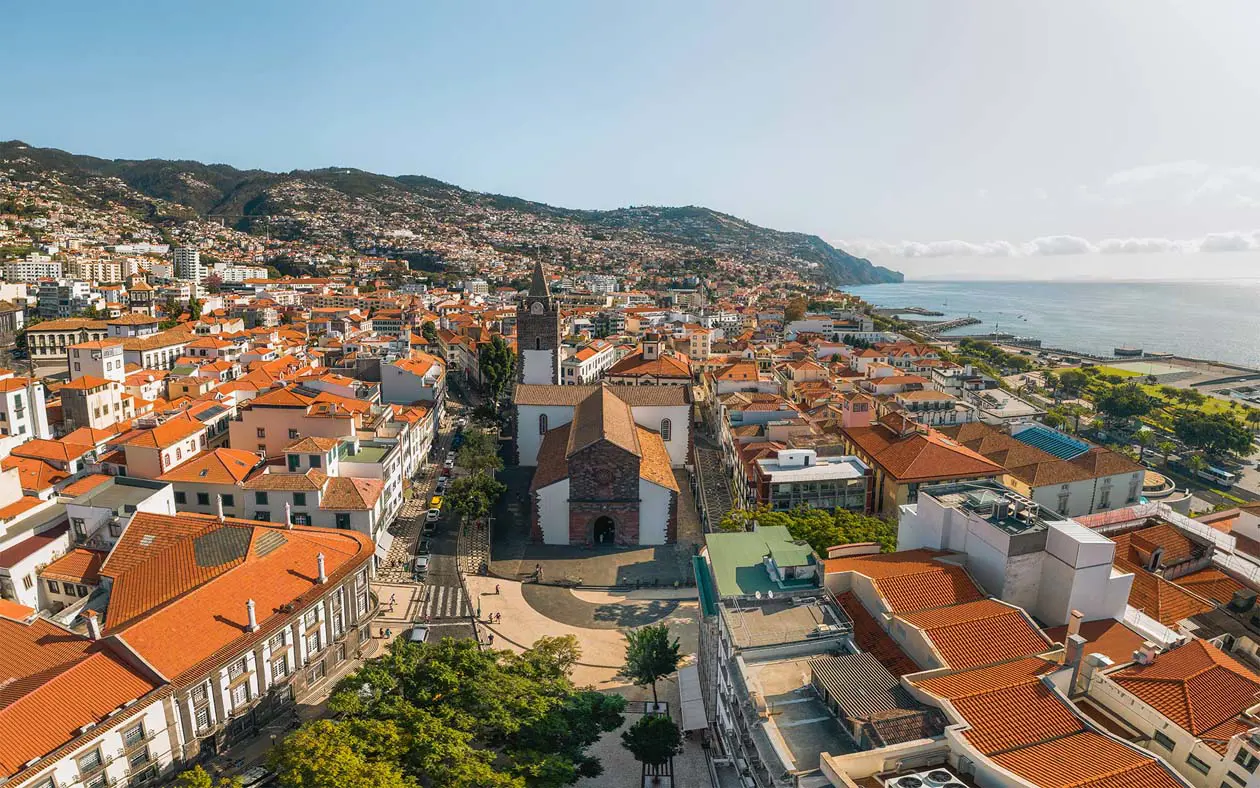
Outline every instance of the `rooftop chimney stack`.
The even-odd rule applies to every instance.
[[[286,528],[292,529],[293,525],[292,516],[292,510],[291,503],[286,502],[285,507],[285,520]]]
[[[248,620],[247,630],[252,633],[257,631],[259,628],[256,617],[256,606],[254,601],[252,598],[247,600],[246,604]]]
[[[93,610],[89,610],[82,613],[87,623],[88,635],[91,640],[99,640],[102,635],[101,626],[97,612]]]
[[[324,554],[321,551],[317,556],[318,583],[323,584],[327,582],[325,558]]]
[[[1080,629],[1083,617],[1083,612],[1074,609],[1070,613],[1067,629],[1067,637],[1071,637],[1080,634]]]
[[[223,523],[225,520],[223,500],[223,496],[221,494],[216,496],[216,515],[219,522]]]

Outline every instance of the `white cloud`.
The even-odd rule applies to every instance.
[[[1246,251],[1260,250],[1260,230],[1213,233],[1200,238],[1184,240],[1153,237],[1137,238],[1107,238],[1096,242],[1073,235],[1043,236],[1020,244],[999,240],[976,242],[957,240],[926,242],[905,241],[893,242],[875,240],[835,241],[837,246],[859,256],[883,258],[990,257],[1015,257],[1060,256],[1088,254],[1145,254]]]
[[[1198,177],[1208,172],[1211,168],[1204,163],[1192,160],[1181,161],[1139,166],[1116,172],[1107,177],[1103,184],[1113,187],[1147,183],[1160,180]]]
[[[1037,188],[1032,191],[1032,199],[1039,201],[1043,201],[1049,199],[1049,194],[1045,189]]]
[[[1226,252],[1249,251],[1257,248],[1256,238],[1257,232],[1229,232],[1227,233],[1216,233],[1205,236],[1198,245],[1198,250],[1202,252]]]
[[[1185,242],[1162,238],[1113,238],[1100,241],[1097,246],[1099,252],[1106,254],[1155,253],[1193,251],[1193,245]]]
[[[1036,238],[1024,245],[1025,254],[1032,256],[1087,254],[1096,251],[1094,245],[1084,238],[1067,235],[1058,235]]]

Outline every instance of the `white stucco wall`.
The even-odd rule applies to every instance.
[[[545,544],[569,544],[569,480],[565,478],[538,491],[539,522]]]
[[[538,453],[543,437],[539,430],[539,415],[547,415],[547,430],[572,422],[574,408],[570,406],[547,406],[521,405],[518,410],[518,419],[517,434],[520,466],[536,466]]]
[[[644,545],[658,545],[665,544],[667,540],[667,526],[669,514],[670,490],[640,477],[639,484],[640,502],[639,533],[639,544]]]
[[[547,350],[526,349],[521,351],[523,382],[527,384],[558,384],[557,371],[553,369],[553,351]]]
[[[671,440],[664,442],[670,457],[671,467],[681,467],[687,462],[690,442],[690,405],[679,406],[641,406],[632,408],[633,415],[637,424],[654,431],[660,431],[662,419],[670,419],[672,430]]]

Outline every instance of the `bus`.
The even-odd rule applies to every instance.
[[[1229,489],[1236,482],[1238,478],[1237,474],[1230,472],[1218,467],[1209,465],[1198,472],[1198,477],[1223,489]]]

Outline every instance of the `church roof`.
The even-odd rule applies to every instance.
[[[576,405],[566,453],[567,457],[601,440],[606,440],[636,456],[642,456],[635,422],[629,405],[618,397],[606,386],[601,386]]]
[[[550,298],[549,288],[542,265],[541,260],[536,260],[534,268],[532,273],[528,295],[532,297]]]

